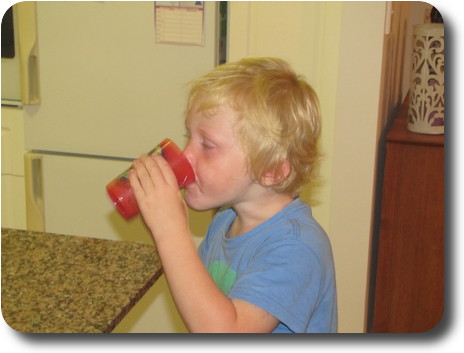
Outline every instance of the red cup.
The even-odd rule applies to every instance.
[[[180,189],[195,181],[195,177],[194,172],[188,160],[180,148],[170,139],[165,139],[148,154],[156,153],[160,154],[164,157],[171,167],[177,179],[177,180]],[[106,187],[107,192],[116,207],[118,211],[124,218],[129,219],[137,215],[140,211],[134,194],[133,193],[128,177],[128,173],[131,168],[129,168],[110,182]]]

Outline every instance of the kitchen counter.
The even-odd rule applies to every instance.
[[[114,328],[162,274],[161,264],[154,246],[133,242],[118,241],[9,229],[2,228],[1,259],[1,306],[4,319],[14,330],[31,333],[44,333],[55,332],[82,333],[111,332]]]

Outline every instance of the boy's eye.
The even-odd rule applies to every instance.
[[[214,148],[214,144],[207,140],[203,140],[201,143],[201,144],[204,149],[210,149]]]

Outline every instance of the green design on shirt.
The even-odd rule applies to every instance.
[[[213,261],[208,267],[208,271],[212,277],[215,283],[216,283],[223,293],[227,295],[231,290],[236,279],[236,272],[225,264],[219,261]]]

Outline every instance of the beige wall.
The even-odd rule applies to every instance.
[[[323,134],[321,140],[321,148],[325,156],[321,169],[323,180],[322,185],[311,194],[311,199],[315,199],[314,214],[327,231],[332,243],[336,265],[339,302],[339,332],[363,332],[364,328],[369,249],[372,211],[379,96],[385,12],[385,2],[231,2],[230,14],[229,61],[246,56],[279,56],[289,61],[299,73],[303,74],[318,92],[321,101],[323,116]],[[308,188],[303,194],[303,199],[309,199],[310,193]]]

